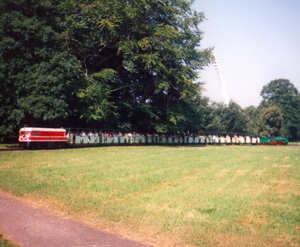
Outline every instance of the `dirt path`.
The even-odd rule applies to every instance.
[[[0,233],[6,236],[23,247],[107,247],[150,247],[150,246],[126,239],[119,236],[95,229],[85,225],[83,223],[53,215],[48,210],[35,208],[28,204],[16,198],[5,195],[0,192]]]

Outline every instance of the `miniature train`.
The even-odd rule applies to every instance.
[[[41,128],[31,127],[27,127],[25,128],[21,128],[19,132],[19,144],[24,148],[47,148],[62,147],[66,147],[68,142],[68,137],[66,133],[67,133],[65,129],[51,128]]]
[[[246,144],[251,145],[286,145],[289,141],[285,138],[263,138],[246,136],[214,135],[197,135],[193,134],[187,135],[181,135],[151,134],[143,135],[145,134],[132,133],[110,132],[90,130],[88,131],[76,129],[54,128],[44,128],[26,127],[20,129],[19,136],[19,140],[20,146],[27,149],[38,148],[52,148],[73,147],[94,146],[117,145],[200,145],[213,144],[236,145],[242,145]]]
[[[260,138],[260,144],[263,145],[287,145],[289,141],[288,140],[287,138],[281,137],[263,137],[265,138]]]

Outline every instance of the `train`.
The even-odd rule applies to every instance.
[[[205,145],[209,144],[240,145],[288,145],[288,139],[279,137],[275,138],[268,137],[264,138],[236,135],[210,135],[199,134],[201,135],[191,134],[182,135],[176,134],[143,134],[127,132],[112,132],[83,129],[65,128],[47,128],[25,127],[20,129],[19,134],[19,145],[25,149],[48,148],[86,147],[91,146],[120,145]]]
[[[263,145],[287,145],[289,141],[287,138],[283,137],[263,137],[265,138],[260,138],[260,144]]]
[[[20,146],[24,148],[24,149],[43,148],[54,148],[58,147],[60,148],[67,147],[68,143],[68,138],[66,129],[60,128],[45,128],[29,127],[25,127],[20,129],[19,134],[19,138],[18,136]]]

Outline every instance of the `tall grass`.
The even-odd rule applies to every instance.
[[[82,219],[105,228],[143,240],[148,240],[160,246],[300,246],[300,147],[254,147],[250,146],[192,147],[166,147],[152,146],[150,147],[109,147],[63,150],[0,153],[0,188],[20,196],[26,196],[38,202],[45,203],[50,207],[57,207],[76,218]]]

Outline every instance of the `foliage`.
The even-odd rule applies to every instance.
[[[261,94],[263,98],[262,107],[276,106],[279,107],[282,113],[284,121],[283,124],[283,135],[292,139],[300,139],[300,95],[297,89],[289,80],[285,79],[278,79],[272,81],[263,87]]]
[[[252,135],[258,135],[258,131],[257,129],[256,122],[258,111],[259,111],[257,107],[253,106],[248,106],[250,107],[246,107],[244,110],[246,122],[246,126],[247,132],[251,134]]]
[[[17,247],[17,245],[12,243],[9,241],[5,239],[4,239],[2,234],[0,234],[0,247]]]
[[[245,114],[243,110],[238,104],[233,101],[230,101],[229,105],[227,106],[223,104],[219,104],[215,103],[211,106],[210,113],[210,119],[209,119],[206,131],[208,132],[223,133],[228,133],[232,134],[237,133],[243,133],[247,132],[247,124]]]
[[[264,100],[277,103],[278,104],[285,104],[287,100],[291,97],[295,97],[299,96],[299,92],[298,91],[295,87],[289,80],[285,79],[276,79],[264,86],[261,92],[261,96],[262,96]]]
[[[273,106],[266,108],[262,108],[259,112],[256,119],[256,123],[258,131],[259,136],[267,137],[270,136],[282,136],[283,134],[282,128],[283,124],[283,116],[281,111],[279,107],[275,106]]]
[[[202,36],[198,26],[204,19],[203,13],[197,13],[191,9],[192,1],[180,0],[175,1],[159,0],[121,1],[117,0],[100,1],[96,0],[88,1],[51,0],[45,1],[3,0],[0,7],[0,55],[0,93],[0,135],[10,135],[22,125],[31,125],[64,126],[68,124],[86,124],[100,127],[121,128],[125,126],[142,131],[182,131],[202,121],[199,107],[192,100],[201,101],[199,94],[201,85],[195,82],[197,75],[195,71],[201,69],[209,62],[210,50],[198,50]]]
[[[0,88],[0,136],[10,135],[16,131],[21,125],[42,125],[50,124],[54,126],[60,126],[71,116],[75,114],[75,110],[72,106],[76,106],[77,99],[76,94],[78,88],[83,82],[82,78],[78,72],[80,68],[80,64],[72,55],[65,51],[61,44],[60,35],[61,29],[57,20],[60,17],[55,14],[56,6],[48,1],[9,1],[1,1],[0,16]]]

